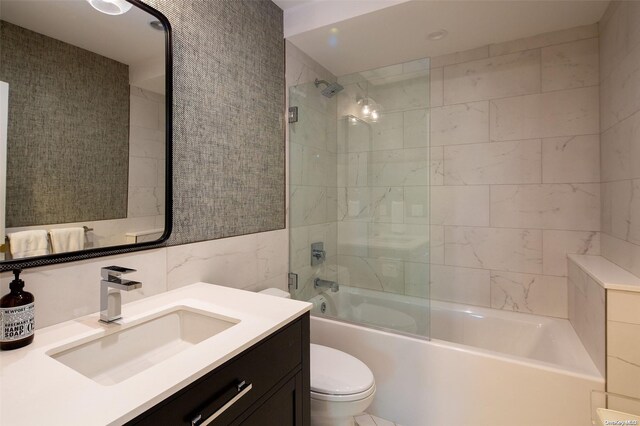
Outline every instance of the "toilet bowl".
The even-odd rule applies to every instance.
[[[370,369],[360,360],[344,352],[326,346],[311,344],[310,352],[311,376],[311,426],[354,426],[353,416],[361,413],[366,410],[373,400],[376,391],[374,378]]]
[[[344,352],[326,346],[311,344],[310,348],[311,426],[355,426],[354,416],[365,411],[374,399],[376,389],[374,377],[370,369],[360,360]],[[290,297],[288,293],[277,289],[269,289],[261,291],[262,293],[280,297]]]

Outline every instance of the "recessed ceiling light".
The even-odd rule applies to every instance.
[[[125,0],[86,0],[92,7],[101,12],[110,15],[120,15],[125,13],[131,9],[132,5]]]
[[[427,38],[432,41],[436,41],[440,40],[444,38],[448,35],[448,31],[445,30],[445,29],[442,29],[432,32],[427,35]]]

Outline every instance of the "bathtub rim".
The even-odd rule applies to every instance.
[[[579,372],[564,368],[552,363],[512,355],[499,352],[448,341],[419,336],[373,326],[365,326],[361,324],[338,318],[322,316],[312,312],[311,318],[323,322],[334,322],[341,323],[346,326],[385,334],[385,335],[396,336],[428,344],[432,344],[438,347],[452,349],[459,352],[478,355],[484,358],[509,362],[517,365],[535,368],[558,374],[563,374],[580,379],[595,381],[600,384],[605,384],[605,378],[600,374],[589,374],[585,372]]]

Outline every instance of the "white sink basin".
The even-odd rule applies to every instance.
[[[124,326],[119,330],[87,342],[79,342],[49,351],[48,355],[87,377],[103,385],[112,385],[127,379],[237,324],[239,320],[227,317],[215,316],[210,313],[183,306],[177,306],[168,311],[160,313],[129,326]]]

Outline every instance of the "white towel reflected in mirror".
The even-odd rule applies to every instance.
[[[84,249],[85,237],[85,230],[81,227],[73,227],[71,228],[65,228],[53,229],[49,231],[53,253],[59,253],[82,250]]]
[[[49,254],[47,235],[46,230],[30,230],[28,231],[22,231],[8,234],[11,254],[14,260],[28,257],[41,256]]]

